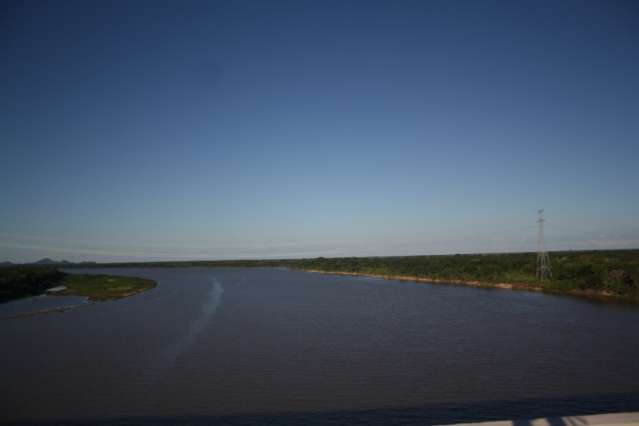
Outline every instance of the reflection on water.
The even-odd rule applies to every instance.
[[[221,303],[224,290],[222,286],[216,278],[210,278],[211,284],[208,294],[203,301],[199,312],[189,324],[188,330],[184,336],[172,347],[167,352],[166,357],[171,363],[194,342],[210,321],[212,316],[216,311]]]
[[[125,268],[81,272],[132,275],[155,279],[158,287],[133,297],[61,313],[0,321],[2,420],[95,419],[135,419],[153,424],[226,422],[232,424],[323,424],[327,423],[400,424],[531,417],[639,409],[637,382],[639,378],[639,346],[638,309],[541,294],[322,275],[276,269],[210,268]]]

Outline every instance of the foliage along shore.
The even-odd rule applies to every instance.
[[[496,289],[503,289],[520,291],[543,292],[557,294],[563,294],[597,300],[622,301],[639,303],[639,299],[625,297],[607,290],[581,289],[564,290],[564,291],[544,287],[543,283],[535,284],[511,283],[492,282],[472,280],[446,279],[442,279],[402,275],[385,275],[361,273],[337,271],[330,271],[307,269],[301,269],[302,271],[312,273],[318,273],[330,275],[353,276],[375,278],[388,280],[414,282],[436,284],[461,285],[481,288]]]
[[[390,279],[423,282],[461,284],[473,286],[516,290],[539,291],[557,294],[566,294],[597,299],[639,302],[639,250],[612,250],[606,251],[553,252],[550,257],[553,275],[552,279],[541,281],[536,277],[536,253],[524,253],[484,254],[372,258],[313,259],[301,262],[300,269],[317,272],[367,276]]]
[[[639,249],[626,250],[576,251],[550,252],[550,259],[553,276],[551,280],[541,281],[536,278],[536,253],[466,254],[415,256],[325,258],[250,260],[188,261],[84,264],[71,265],[64,268],[121,267],[285,267],[290,269],[338,274],[359,275],[410,281],[461,284],[518,290],[541,291],[558,294],[567,294],[586,297],[639,302]],[[2,271],[0,267],[0,300],[2,300]]]
[[[52,287],[63,286],[67,288],[52,294],[56,295],[78,296],[87,297],[89,301],[101,301],[129,297],[152,288],[156,285],[154,281],[140,278],[104,275],[90,275],[68,274],[51,267],[25,266],[13,266],[0,269],[0,303],[21,298],[42,294]]]
[[[86,297],[91,301],[100,301],[118,299],[132,296],[148,290],[155,287],[156,283],[151,280],[135,277],[103,275],[85,275],[67,274],[62,284],[66,289],[55,293],[55,295],[69,295]]]
[[[550,252],[550,259],[553,276],[551,280],[541,281],[536,278],[536,253],[455,254],[451,255],[327,258],[252,260],[190,261],[120,263],[98,264],[94,266],[135,267],[282,267],[299,270],[338,274],[358,275],[423,282],[448,283],[519,290],[540,291],[558,294],[568,294],[592,298],[611,299],[639,302],[639,249],[626,250],[574,251]]]

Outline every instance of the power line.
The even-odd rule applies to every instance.
[[[550,279],[552,275],[550,264],[549,256],[545,249],[544,230],[544,224],[545,220],[543,216],[544,209],[540,209],[538,212],[538,243],[537,266],[536,272],[537,278],[541,280]]]

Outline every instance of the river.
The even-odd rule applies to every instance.
[[[29,424],[82,423],[101,424],[356,424],[426,424],[639,410],[639,308],[536,293],[316,274],[273,268],[111,268],[69,271],[139,276],[156,280],[158,287],[130,298],[93,304],[80,309],[0,320],[0,374],[0,421]],[[14,315],[30,303],[24,300],[0,306],[0,318]]]

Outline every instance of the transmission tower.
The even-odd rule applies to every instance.
[[[538,250],[537,259],[536,274],[537,278],[541,280],[550,279],[552,275],[550,264],[549,256],[545,249],[544,230],[544,224],[545,220],[543,217],[544,210],[540,209],[538,212]]]

